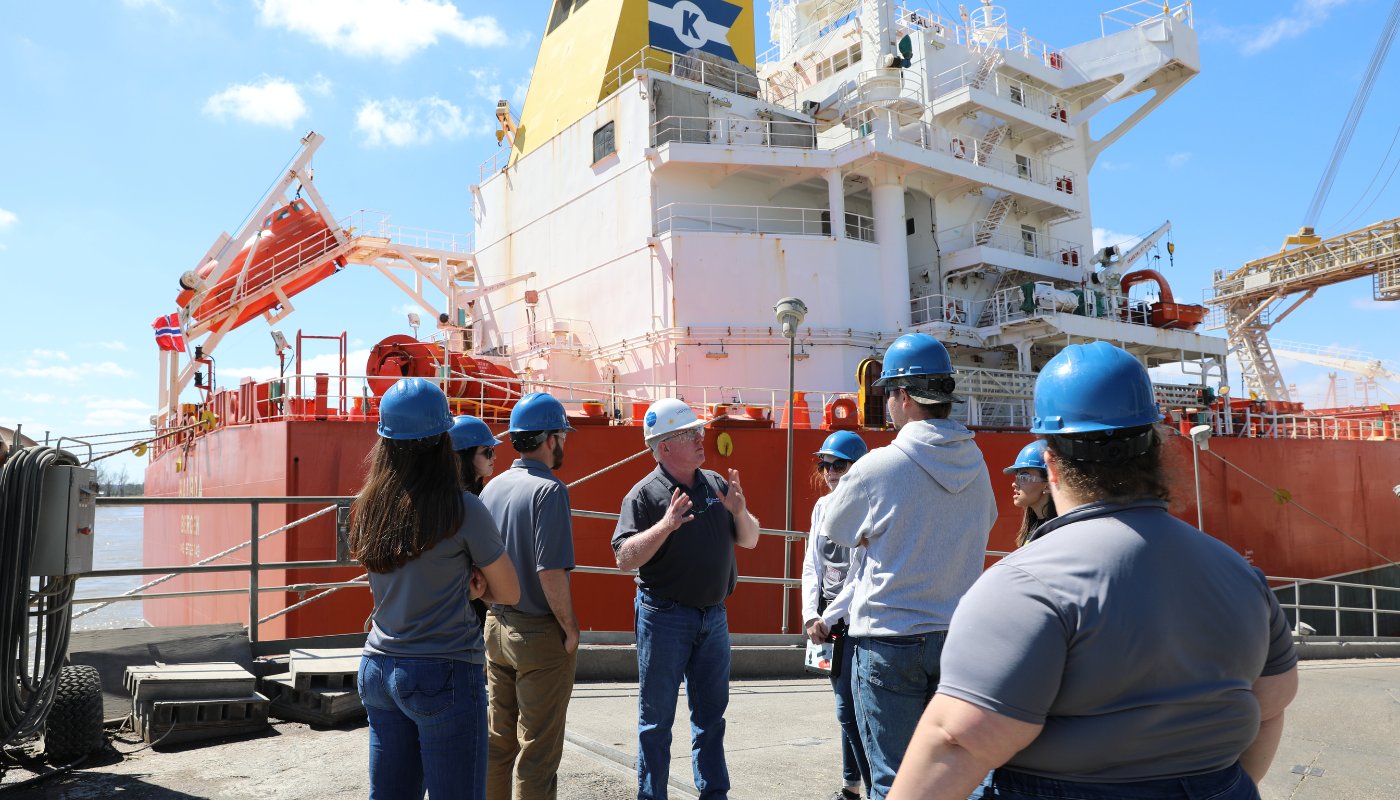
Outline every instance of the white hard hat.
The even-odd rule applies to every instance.
[[[666,436],[676,432],[704,426],[706,422],[699,419],[693,410],[682,400],[667,398],[656,401],[648,408],[644,420],[645,443],[650,447]]]

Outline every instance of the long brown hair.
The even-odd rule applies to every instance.
[[[1044,517],[1037,517],[1032,509],[1028,507],[1024,509],[1023,519],[1015,540],[1017,549],[1028,543],[1034,526],[1037,521],[1042,524],[1057,516],[1057,512],[1053,498],[1049,495],[1047,487],[1047,502]]]
[[[369,474],[352,507],[349,538],[351,554],[371,572],[380,573],[392,572],[456,532],[465,518],[457,462],[447,433],[436,437],[413,440],[380,439],[369,454]]]
[[[462,488],[478,497],[484,489],[485,478],[477,474],[474,462],[475,456],[486,448],[480,446],[473,446],[456,452]]]

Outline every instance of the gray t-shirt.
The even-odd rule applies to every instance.
[[[1297,660],[1286,618],[1262,574],[1226,545],[1171,516],[1161,501],[1149,500],[1123,505],[1094,502],[1044,524],[1040,537],[989,568],[963,598],[954,615],[942,658],[939,692],[1018,720],[1045,726],[1039,736],[1005,765],[1009,768],[1052,778],[1088,782],[1126,782],[1200,774],[1231,766],[1257,735],[1260,711],[1250,687],[1258,677],[1286,673]]]
[[[519,578],[521,597],[515,605],[505,607],[525,614],[540,615],[552,614],[539,578],[539,571],[555,569],[571,570],[576,566],[572,535],[570,502],[567,488],[543,463],[530,459],[516,459],[509,469],[489,482],[481,494],[481,499],[498,526]]]
[[[464,520],[458,531],[393,572],[380,574],[369,572],[369,582],[376,607],[373,613],[373,624],[364,648],[366,654],[414,657],[449,658],[484,665],[484,647],[479,622],[469,603],[470,568],[491,565],[503,554],[504,548],[495,524],[477,497],[463,492]]]
[[[682,487],[659,464],[656,469],[632,488],[623,501],[617,526],[611,542],[615,553],[629,537],[653,527],[665,514],[675,488],[682,488],[691,498],[693,519],[672,532],[649,561],[640,568],[636,583],[648,593],[693,607],[706,607],[720,604],[732,593],[737,582],[737,567],[734,549],[737,533],[733,517],[722,502],[729,485],[717,474],[707,470],[697,470],[698,479],[694,488]]]

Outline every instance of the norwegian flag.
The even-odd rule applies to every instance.
[[[179,323],[179,312],[156,318],[152,326],[155,331],[156,343],[161,351],[170,351],[185,352],[186,348],[184,336]]]

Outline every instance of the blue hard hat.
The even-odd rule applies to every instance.
[[[509,433],[548,431],[570,431],[574,430],[568,423],[564,407],[561,402],[547,393],[535,392],[526,395],[518,401],[513,410],[510,419]]]
[[[394,440],[409,440],[430,438],[446,433],[453,427],[453,421],[446,396],[438,386],[426,379],[414,377],[401,379],[386,391],[379,404],[378,435],[384,438]]]
[[[1031,433],[1039,435],[1092,433],[1153,425],[1161,419],[1150,378],[1144,366],[1128,352],[1110,343],[1099,341],[1084,345],[1070,345],[1049,361],[1038,375],[1034,391],[1034,415]]]
[[[953,371],[949,355],[944,345],[931,335],[922,333],[909,333],[901,336],[885,351],[880,378],[874,384],[880,387],[895,378],[935,375],[951,375]]]
[[[478,446],[485,447],[493,447],[499,443],[485,422],[476,417],[468,415],[457,416],[450,432],[453,450],[459,451]]]
[[[826,455],[852,462],[857,460],[868,452],[868,446],[858,434],[850,431],[837,431],[828,436],[824,441],[821,447],[814,455]]]
[[[1044,457],[1044,453],[1046,449],[1046,442],[1038,439],[1022,448],[1012,465],[1003,470],[1003,474],[1012,474],[1021,469],[1036,469],[1043,470],[1047,469]]]

